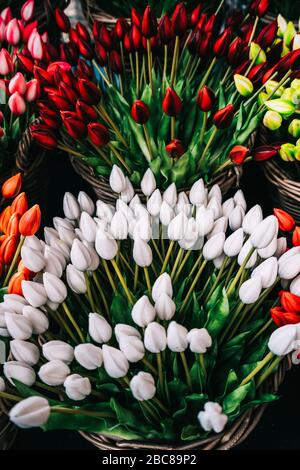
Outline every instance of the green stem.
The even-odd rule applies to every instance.
[[[226,255],[225,257],[222,264],[220,268],[217,276],[207,296],[206,295],[205,303],[207,303],[210,297],[218,285],[220,281],[229,258]]]
[[[176,131],[176,120],[175,116],[172,116],[171,119],[171,140],[174,140],[175,139]]]
[[[93,275],[93,279],[99,292],[108,318],[110,317],[109,309],[107,301],[104,293],[97,276],[96,272],[94,270]]]
[[[139,56],[137,51],[135,52],[136,68],[136,93],[137,99],[139,96]]]
[[[164,387],[163,373],[162,360],[161,354],[159,351],[156,355],[157,360],[157,364],[159,380],[161,387],[162,391]]]
[[[249,347],[254,342],[264,331],[270,327],[273,322],[273,320],[271,317],[266,324],[251,338],[248,344]]]
[[[241,386],[247,384],[251,380],[274,356],[275,355],[271,352],[269,352],[264,358],[264,359],[260,361],[253,371],[241,382]]]
[[[206,265],[207,261],[208,260],[204,260],[200,268],[191,285],[189,290],[181,307],[179,312],[180,314],[184,312],[184,310],[195,287]]]
[[[126,163],[121,155],[118,151],[111,142],[110,144],[109,142],[108,146],[111,150],[115,156],[124,167],[130,175],[132,173],[131,169],[129,167]]]
[[[283,358],[285,356],[280,356],[276,357],[266,371],[262,373],[257,382],[257,388],[271,375],[274,370],[275,369],[276,369]]]
[[[143,124],[142,126],[143,128],[146,141],[150,156],[150,161],[153,160],[153,155],[151,145],[150,137],[149,132],[147,128],[146,124]]]
[[[180,40],[179,36],[176,36],[175,40],[175,44],[174,48],[172,64],[170,82],[170,83],[171,88],[174,84],[176,72],[176,65],[178,60],[179,48],[180,44]]]
[[[178,265],[180,262],[182,258],[184,251],[181,247],[178,252],[177,256],[175,260],[171,274],[171,278],[172,280],[174,276],[177,269]]]
[[[227,296],[229,297],[233,292],[237,283],[247,264],[253,254],[255,250],[255,249],[253,246],[244,260],[230,286],[227,292]]]
[[[130,304],[132,305],[134,304],[134,300],[128,288],[124,278],[122,274],[119,269],[119,268],[115,260],[113,259],[111,260],[112,266],[113,266],[125,293]]]
[[[0,398],[18,402],[23,400],[24,398],[25,397],[21,397],[2,391],[0,391]]]
[[[62,306],[63,308],[70,321],[74,327],[82,343],[86,342],[85,341],[85,339],[77,323],[73,317],[66,303],[64,302],[63,301]]]
[[[151,295],[151,284],[149,274],[148,268],[146,267],[142,268],[144,269],[144,273],[147,287],[149,295],[150,297]]]
[[[205,361],[204,354],[202,353],[200,354],[199,355],[199,360],[200,366],[203,372],[205,377],[206,377],[206,370]]]
[[[200,167],[201,163],[203,162],[208,151],[217,133],[218,129],[219,128],[215,127],[209,138],[209,139],[198,163],[198,167]]]
[[[206,83],[217,60],[217,59],[218,58],[214,57],[211,62],[211,63],[206,72],[202,80],[198,89],[198,91],[201,90]]]
[[[109,270],[109,268],[106,260],[102,259],[102,263],[104,267],[107,277],[110,283],[114,293],[115,293],[117,289],[111,274]]]
[[[167,266],[173,249],[176,241],[172,240],[171,241],[168,248],[163,265],[161,269],[160,275],[161,274],[164,272],[165,272]]]
[[[174,280],[174,284],[178,279],[178,278],[182,271],[192,252],[190,249],[186,254],[179,267],[175,277]]]
[[[167,71],[168,57],[168,45],[164,45],[164,59],[163,76],[163,90],[165,90],[165,83]]]
[[[248,46],[250,46],[255,34],[256,29],[258,24],[259,18],[260,17],[256,16],[255,20],[251,34],[248,44]]]
[[[200,146],[202,146],[204,141],[204,137],[206,129],[207,121],[207,112],[204,112],[203,118],[202,129],[201,127],[200,142]]]
[[[191,392],[192,392],[192,383],[190,374],[186,358],[184,351],[183,350],[180,354],[181,358],[185,373],[186,377],[187,384]]]
[[[147,39],[147,49],[148,63],[148,67],[149,81],[152,93],[152,95],[154,95],[154,91],[152,75],[152,59],[151,44],[150,39]]]
[[[136,292],[138,281],[139,267],[136,263],[135,267],[134,276],[134,280],[133,291]]]
[[[154,367],[145,357],[142,360],[142,361],[145,365],[151,372],[157,376],[158,374],[157,370]]]

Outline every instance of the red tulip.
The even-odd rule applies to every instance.
[[[161,19],[159,23],[158,29],[158,33],[160,40],[163,45],[167,45],[172,41],[173,37],[173,33],[172,24],[167,14],[165,14]]]
[[[300,297],[288,291],[283,291],[283,290],[279,292],[279,297],[281,305],[286,311],[296,312],[300,313]]]
[[[280,230],[289,232],[293,230],[296,224],[295,219],[285,211],[281,209],[275,208],[274,208],[273,212],[278,221],[279,227]]]
[[[294,312],[287,312],[283,309],[280,307],[276,307],[271,309],[271,316],[275,324],[279,327],[289,324],[296,324],[300,322],[300,315]]]
[[[99,41],[105,49],[106,51],[110,51],[112,48],[112,41],[111,34],[107,29],[105,25],[102,25],[99,32],[99,36],[98,39]]]
[[[208,17],[203,26],[203,33],[212,33],[216,22],[216,16],[214,14],[209,17]]]
[[[27,73],[32,74],[33,72],[34,63],[32,59],[27,57],[22,54],[17,54],[17,59],[20,66],[25,73]]]
[[[77,22],[75,27],[76,29],[77,34],[78,32],[79,37],[83,39],[84,41],[89,42],[91,38],[90,39],[90,35],[87,29],[81,22]]]
[[[129,32],[125,34],[124,41],[124,46],[125,50],[129,53],[132,53],[134,50],[133,44],[132,43],[131,36],[130,32]]]
[[[172,16],[172,26],[175,36],[182,36],[185,34],[188,24],[186,8],[183,1],[182,3],[177,4],[175,8],[174,12]]]
[[[59,90],[62,96],[64,96],[68,101],[70,103],[75,106],[76,103],[78,98],[77,93],[70,87],[63,82],[61,82],[59,86]]]
[[[11,212],[14,213],[19,214],[17,215],[22,216],[28,209],[28,203],[27,198],[25,192],[22,192],[14,199],[11,205]]]
[[[259,17],[263,16],[265,14],[269,7],[269,0],[253,0],[250,5],[249,8],[250,12]]]
[[[200,31],[201,30],[195,29],[190,36],[187,43],[187,48],[190,53],[190,54],[194,55],[197,54],[200,44],[202,36],[202,35]]]
[[[76,45],[69,42],[70,43],[64,44],[60,44],[60,55],[61,59],[70,63],[70,65],[75,65],[77,62],[79,56],[79,52],[77,47]]]
[[[278,28],[277,20],[274,20],[274,21],[266,25],[260,32],[254,41],[258,44],[264,49],[266,49],[272,45],[276,37]]]
[[[233,65],[234,66],[238,65],[242,56],[244,47],[244,42],[241,38],[237,36],[232,42],[229,46],[228,50],[227,57],[229,64]]]
[[[190,19],[190,24],[192,28],[195,28],[199,21],[201,16],[202,7],[201,4],[198,4],[194,9],[191,14]]]
[[[276,65],[268,70],[264,75],[262,79],[262,84],[264,84],[269,80],[276,70],[277,68],[277,63]]]
[[[103,125],[99,123],[89,123],[87,127],[88,129],[88,135],[91,141],[97,146],[101,147],[107,145],[110,140],[108,129]]]
[[[232,104],[228,104],[228,105],[218,110],[215,114],[213,118],[214,125],[219,129],[224,129],[230,126],[232,122],[234,116],[235,110],[233,105]]]
[[[203,13],[200,17],[197,23],[196,27],[199,31],[204,32],[204,26],[206,23],[208,19],[208,15],[205,13]]]
[[[23,237],[35,235],[38,230],[39,230],[41,222],[41,213],[39,205],[36,204],[30,209],[23,214],[20,220],[19,227],[19,231],[20,233]]]
[[[167,144],[165,148],[172,158],[178,158],[182,156],[185,152],[185,150],[180,140],[178,139],[172,139],[169,144]]]
[[[251,62],[250,60],[246,60],[246,61],[242,63],[234,69],[234,73],[237,74],[244,75],[248,69]]]
[[[130,32],[130,36],[131,44],[133,48],[133,50],[138,51],[141,49],[142,43],[142,35],[140,30],[139,27],[134,24],[131,29]]]
[[[71,111],[73,108],[72,103],[70,103],[68,99],[64,96],[58,92],[54,91],[55,92],[49,92],[48,95],[50,101],[57,107],[59,111]]]
[[[7,235],[19,235],[19,222],[20,218],[19,214],[15,213],[14,212],[9,220],[7,227]]]
[[[270,146],[264,145],[266,146],[261,146],[254,149],[253,156],[254,160],[257,161],[264,161],[274,157],[278,154],[278,149],[274,146]]]
[[[6,7],[6,8],[2,10],[1,14],[1,18],[4,20],[5,24],[8,24],[12,18],[12,12],[10,7]]]
[[[293,246],[300,246],[300,227],[296,226],[293,232],[292,238],[292,242]]]
[[[40,60],[43,58],[43,44],[42,39],[40,35],[37,31],[33,31],[28,41],[27,47],[33,59]]]
[[[61,117],[64,124],[69,135],[73,138],[77,140],[86,137],[87,133],[87,130],[85,122],[78,118],[77,114],[75,112],[63,111],[61,113]]]
[[[89,60],[93,58],[94,53],[92,48],[89,42],[85,41],[83,38],[79,38],[78,43],[78,48],[80,53],[84,58],[89,59]]]
[[[6,236],[6,237],[2,243],[0,249],[0,259],[3,263],[5,265],[10,265],[16,251],[18,244],[18,236],[14,235],[9,235],[11,236]]]
[[[256,83],[262,81],[264,75],[266,70],[267,64],[268,63],[262,63],[255,66],[250,70],[248,74],[248,78],[254,83]]]
[[[40,93],[40,89],[39,82],[35,79],[33,79],[26,83],[26,89],[25,98],[26,102],[32,102],[39,98]]]
[[[70,42],[76,45],[77,47],[79,39],[79,35],[75,29],[74,28],[70,28],[69,33],[68,31],[69,37]]]
[[[56,24],[61,31],[67,33],[70,29],[71,26],[70,21],[67,15],[61,10],[57,8],[56,7],[55,14]]]
[[[3,47],[0,51],[0,75],[6,76],[14,72],[14,67],[12,59],[10,55],[6,49],[4,48]]]
[[[145,124],[149,119],[150,115],[150,111],[148,106],[141,100],[135,100],[132,106],[131,111],[131,115],[135,122],[139,124]]]
[[[137,10],[136,8],[132,8],[131,11],[131,21],[133,26],[134,24],[140,28],[141,27],[142,19],[141,15],[140,14]]]
[[[230,150],[229,157],[234,164],[239,165],[243,164],[244,160],[248,157],[250,152],[248,148],[241,145],[236,145]]]
[[[110,53],[110,65],[112,72],[116,73],[117,74],[121,74],[123,69],[121,56],[120,55],[116,50],[112,50]]]
[[[202,89],[199,90],[197,97],[197,103],[199,107],[202,111],[206,112],[210,111],[213,107],[215,102],[215,95],[212,89],[209,87],[205,85]]]
[[[37,30],[38,26],[38,22],[36,20],[24,26],[22,33],[22,38],[23,42],[27,44],[28,41],[31,35],[34,30]]]
[[[24,272],[16,272],[10,279],[8,286],[8,293],[10,294],[14,294],[18,295],[23,296],[22,286],[22,282],[26,280],[28,280],[31,278]]]
[[[8,179],[3,183],[1,191],[2,195],[5,199],[9,199],[14,198],[19,194],[22,184],[22,175],[21,173],[17,173],[17,174],[13,176]]]
[[[26,82],[24,77],[22,73],[19,72],[10,80],[8,88],[11,95],[12,94],[16,92],[17,92],[21,95],[24,95],[26,91]]]
[[[156,18],[153,13],[150,6],[148,4],[146,7],[143,15],[141,28],[143,36],[148,39],[156,35],[157,31],[157,23]]]
[[[231,41],[232,35],[232,31],[230,27],[228,27],[219,36],[214,43],[213,47],[213,51],[216,56],[220,57],[226,55]]]
[[[210,52],[212,44],[212,33],[210,32],[206,34],[204,34],[202,35],[198,46],[198,54],[200,57],[204,57],[208,55]]]
[[[53,85],[53,78],[50,73],[43,69],[37,66],[34,66],[33,72],[34,74],[34,76],[38,81],[41,86],[49,86]]]
[[[41,124],[37,125],[31,125],[30,128],[31,134],[33,139],[37,142],[43,147],[49,150],[54,149],[57,147],[57,140],[55,135],[48,126]]]
[[[166,93],[162,103],[162,108],[165,114],[169,116],[173,117],[177,116],[180,112],[182,108],[182,102],[181,100],[175,91],[169,87],[168,87],[166,91]]]
[[[95,50],[100,66],[107,66],[108,62],[107,52],[106,52],[105,48],[101,45],[99,41],[95,41]]]
[[[84,79],[79,79],[78,83],[79,91],[79,96],[80,94],[82,100],[91,105],[95,105],[100,101],[101,95],[99,88],[92,82],[88,80]]]
[[[116,22],[115,28],[114,30],[116,35],[119,40],[119,41],[123,41],[123,40],[125,36],[126,32],[128,32],[130,28],[127,22],[124,18],[118,18]]]
[[[10,97],[8,101],[8,105],[11,111],[14,115],[19,116],[25,113],[26,109],[26,104],[24,99],[18,92],[14,92]]]
[[[20,42],[21,36],[21,32],[19,24],[17,19],[15,18],[14,18],[7,24],[5,36],[6,34],[6,40],[9,44],[14,46],[18,44]]]
[[[79,118],[83,121],[87,123],[94,121],[96,121],[98,116],[97,113],[92,106],[87,105],[83,100],[78,99],[76,103],[76,112]]]
[[[34,0],[27,0],[23,5],[21,9],[21,18],[22,18],[24,22],[26,22],[30,21],[33,15],[34,11]]]
[[[94,75],[92,67],[84,60],[80,58],[78,61],[77,68],[77,73],[80,78],[87,79],[92,79]]]

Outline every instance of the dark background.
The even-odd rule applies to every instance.
[[[300,406],[299,402],[300,390],[299,371],[295,365],[293,369],[287,373],[286,379],[279,391],[279,400],[271,404],[265,412],[263,417],[257,427],[245,442],[235,448],[238,450],[254,449],[259,450],[300,450]],[[92,196],[93,194],[90,189],[74,171],[66,154],[49,154],[50,163],[49,168],[49,185],[45,190],[45,208],[44,224],[51,224],[51,217],[62,214],[62,199],[65,191],[70,191],[77,195],[80,190],[84,190]],[[76,432],[62,431],[54,431],[45,433],[41,430],[20,430],[12,449],[17,450],[86,450],[93,449],[93,446],[86,441]],[[260,168],[256,166],[249,164],[245,169],[241,184],[246,196],[248,208],[257,203],[262,205],[266,214],[272,210],[272,204],[269,197],[267,183]]]

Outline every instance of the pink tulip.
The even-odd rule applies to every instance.
[[[42,34],[41,38],[42,38],[43,43],[47,44],[49,41],[49,37],[47,31],[46,31]]]
[[[12,18],[12,12],[10,7],[8,7],[3,10],[2,11],[0,15],[3,20],[4,20],[5,24],[8,24]]]
[[[39,98],[40,90],[40,88],[39,83],[37,79],[31,79],[26,85],[26,89],[25,100],[28,102],[30,102],[34,101]]]
[[[21,9],[21,16],[24,22],[26,22],[30,21],[33,15],[34,11],[34,0],[27,0],[23,5]]]
[[[0,15],[0,42],[2,42],[5,38],[5,32],[6,26],[4,21]]]
[[[4,76],[12,73],[14,69],[13,63],[11,57],[8,52],[5,48],[2,48],[0,52],[0,74]]]
[[[24,77],[22,73],[19,72],[10,80],[8,88],[11,95],[17,92],[21,95],[24,95],[26,91],[26,82]]]
[[[18,21],[15,17],[7,24],[6,31],[6,38],[7,42],[11,45],[17,45],[19,42],[21,38],[21,33]]]
[[[34,22],[29,23],[25,26],[24,27],[22,32],[23,42],[26,43],[27,43],[32,32],[32,31],[37,29],[38,23],[37,21],[32,21]]]
[[[26,109],[26,104],[24,99],[18,92],[14,92],[10,97],[8,101],[8,105],[10,109],[13,114],[18,116],[25,113]]]
[[[29,38],[27,46],[30,53],[33,59],[41,60],[43,57],[43,45],[41,37],[38,32],[34,30]]]

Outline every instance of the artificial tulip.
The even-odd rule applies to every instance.
[[[90,381],[87,377],[83,377],[78,374],[73,374],[68,376],[64,382],[65,391],[68,398],[72,400],[79,401],[83,400],[91,394],[91,385]]]
[[[28,0],[22,5],[21,12],[21,16],[23,21],[26,22],[30,21],[34,13],[34,0]]]
[[[123,352],[117,349],[107,345],[103,345],[102,352],[103,350],[103,361],[105,370],[110,377],[115,378],[120,378],[126,376],[129,368],[129,364]]]
[[[204,430],[208,432],[212,430],[216,433],[222,432],[227,423],[228,419],[227,415],[222,412],[222,407],[218,403],[212,402],[206,402],[204,406],[204,411],[199,411],[198,417],[200,424]]]
[[[154,321],[156,314],[155,310],[151,303],[146,295],[144,295],[136,302],[132,309],[131,314],[133,321],[139,326],[143,328],[147,326],[150,322]]]
[[[149,351],[153,353],[159,353],[165,350],[167,345],[167,336],[165,328],[160,324],[156,322],[151,322],[146,326],[144,333],[144,340],[145,348]]]
[[[42,253],[35,249],[27,246],[23,246],[21,250],[21,256],[25,267],[29,269],[31,271],[37,273],[41,271],[42,271],[45,266],[45,259]]]
[[[133,395],[138,401],[151,400],[155,396],[156,390],[155,383],[154,379],[151,374],[144,372],[140,372],[132,378],[130,382],[130,388]]]
[[[100,257],[105,260],[110,260],[114,259],[117,254],[118,250],[118,245],[116,241],[109,233],[105,233],[102,229],[98,229],[96,236],[95,248]]]
[[[176,117],[180,112],[182,108],[182,102],[181,100],[175,91],[169,87],[168,87],[166,91],[166,93],[162,103],[162,108],[165,114],[172,117]]]
[[[272,353],[278,356],[284,356],[288,354],[295,349],[295,345],[297,338],[297,329],[296,325],[291,324],[285,325],[279,328],[272,333],[269,340],[268,345],[269,348]]]
[[[281,209],[275,208],[273,211],[276,218],[277,218],[279,226],[279,229],[285,232],[291,232],[294,228],[296,224],[295,219],[289,214],[285,211]]]
[[[101,344],[109,341],[112,335],[112,330],[110,325],[104,317],[96,313],[90,313],[89,316],[89,333],[93,340],[96,342]]]
[[[25,212],[20,219],[19,228],[20,235],[24,236],[25,237],[34,235],[39,229],[40,228],[41,220],[41,212],[39,206],[36,204],[30,209]]]
[[[15,379],[30,387],[34,384],[36,380],[36,376],[34,370],[28,365],[23,362],[15,361],[4,362],[3,371],[5,376],[12,385],[15,386],[13,382]]]
[[[27,305],[23,307],[23,316],[28,319],[32,328],[33,335],[34,334],[42,334],[48,329],[49,325],[49,321],[45,314],[41,311],[40,310],[29,305],[27,307]]]
[[[103,125],[99,123],[89,123],[87,127],[88,133],[88,135],[90,139],[96,146],[101,147],[106,145],[109,143],[110,139],[109,133],[107,128]]]
[[[177,4],[173,13],[172,18],[172,28],[174,32],[175,36],[179,36],[179,37],[183,36],[186,31],[188,24],[188,22],[186,8],[183,1],[182,3]]]
[[[20,42],[21,36],[21,32],[18,21],[16,18],[12,18],[6,27],[6,31],[5,33],[6,39],[9,45],[15,46]]]
[[[10,346],[11,352],[15,360],[24,362],[30,366],[35,366],[38,362],[40,357],[39,348],[34,344],[30,342],[17,339],[13,339],[15,340],[10,341]]]
[[[277,234],[278,230],[278,222],[276,216],[269,216],[260,222],[255,228],[252,232],[250,239],[252,243],[255,248],[264,248],[270,244],[270,243]]]
[[[131,111],[131,115],[134,120],[139,124],[145,124],[149,119],[150,115],[150,111],[147,105],[141,100],[135,100],[132,106]]]
[[[145,350],[143,342],[138,338],[134,336],[124,336],[124,335],[119,338],[119,345],[120,349],[130,363],[134,363],[138,362],[144,358],[145,354]]]
[[[119,193],[120,193],[126,189],[126,182],[125,177],[121,169],[116,165],[114,165],[110,174],[109,182],[111,187],[114,192]]]
[[[14,115],[19,116],[25,113],[26,111],[26,103],[24,99],[18,92],[14,92],[10,97],[8,101],[8,105],[11,111]]]
[[[71,26],[70,21],[67,15],[61,10],[57,8],[56,7],[55,13],[55,17],[56,23],[59,29],[63,32],[67,33],[70,29]]]
[[[266,146],[268,145],[264,146],[261,146],[254,149],[253,153],[253,157],[255,161],[264,161],[274,157],[278,154],[278,150],[276,147],[272,146]]]
[[[72,346],[67,343],[63,341],[57,340],[53,340],[43,344],[42,348],[43,356],[49,361],[55,360],[59,360],[67,364],[71,363],[74,357],[74,351]]]
[[[281,305],[286,311],[297,312],[300,314],[300,297],[290,292],[286,291],[280,291],[279,293],[279,297]]]
[[[187,337],[187,338],[191,351],[198,354],[202,354],[206,353],[207,349],[211,347],[212,343],[212,339],[206,328],[193,328],[188,332]]]
[[[271,309],[271,316],[275,324],[279,327],[286,325],[292,324],[296,324],[300,323],[300,316],[298,313],[286,311],[280,307],[275,307]]]
[[[185,152],[185,150],[183,146],[181,141],[178,139],[174,139],[170,141],[170,143],[165,146],[166,151],[170,154],[171,158],[180,158]]]
[[[141,28],[143,36],[148,39],[149,39],[156,35],[157,31],[157,22],[155,17],[149,5],[147,5],[144,12],[142,20]]]
[[[43,306],[47,301],[47,297],[45,289],[43,285],[36,282],[28,281],[24,281],[23,280],[22,285],[23,294],[28,303],[33,307],[37,308]]]
[[[14,72],[14,66],[10,55],[6,49],[4,48],[3,47],[0,51],[0,74],[4,76],[6,76]]]
[[[295,227],[295,228],[293,232],[292,238],[292,242],[294,247],[299,246],[300,246],[300,227]]]
[[[249,155],[250,154],[250,150],[246,147],[241,145],[235,145],[230,151],[229,156],[230,160],[237,165],[241,165]]]
[[[9,199],[14,198],[19,194],[22,184],[22,175],[21,173],[17,173],[17,174],[6,180],[3,184],[1,190],[2,195],[5,199]]]
[[[69,374],[70,376],[70,370],[67,364],[59,360],[52,360],[46,363],[40,367],[38,374],[41,380],[46,384],[50,386],[58,386],[63,384],[66,379]]]
[[[58,145],[57,139],[55,135],[48,126],[44,125],[31,125],[30,127],[30,131],[33,139],[40,144],[40,145],[48,150],[51,150],[57,148],[57,143]]]
[[[232,122],[234,115],[234,111],[235,113],[234,107],[232,104],[228,104],[228,105],[220,109],[214,114],[213,121],[215,126],[219,129],[224,129],[230,126]]]
[[[28,319],[22,315],[10,312],[6,312],[5,317],[6,327],[9,333],[12,338],[22,340],[26,340],[30,338],[32,333],[32,327]]]
[[[188,330],[182,325],[181,325],[174,321],[172,321],[169,325],[167,331],[167,344],[169,349],[174,352],[182,352],[186,350],[188,345],[188,340],[187,336],[188,334]]]
[[[210,111],[213,107],[215,102],[215,95],[213,90],[212,89],[205,85],[204,87],[199,90],[197,97],[197,103],[199,107],[202,111],[206,112]]]
[[[74,356],[77,362],[83,367],[88,370],[95,370],[102,366],[103,360],[102,351],[100,347],[94,345],[89,343],[83,343],[85,344],[80,344],[75,347],[74,352]]]
[[[21,428],[40,427],[48,421],[50,414],[50,407],[48,402],[45,398],[38,396],[32,396],[21,401],[11,408],[9,415],[11,421],[16,425]]]

